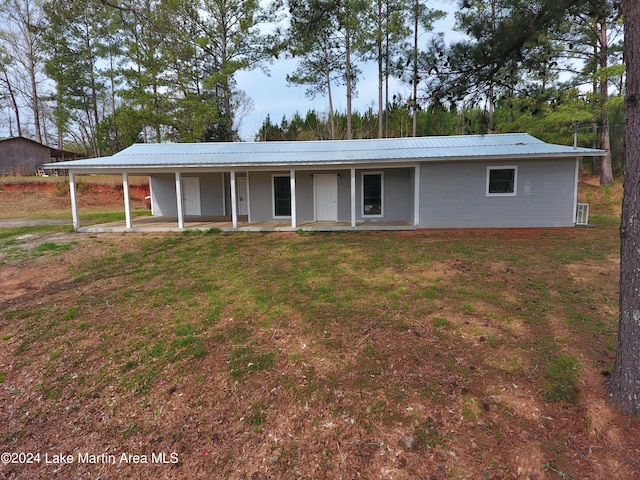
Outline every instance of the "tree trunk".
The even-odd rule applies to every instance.
[[[223,81],[223,105],[225,120],[225,124],[226,136],[225,141],[233,141],[234,134],[233,129],[233,113],[231,103],[231,87],[229,83],[229,79],[225,78]]]
[[[155,133],[155,143],[162,143],[162,135],[160,122],[161,122],[160,118],[159,91],[157,82],[154,79],[153,88],[154,121]]]
[[[602,186],[611,186],[614,182],[612,170],[612,165],[609,126],[609,114],[607,105],[608,99],[608,77],[601,74],[600,85],[601,107],[601,148],[607,151],[606,155],[602,157],[600,184]],[[608,64],[607,23],[605,19],[599,22],[599,37],[600,48],[599,65],[601,69],[607,68]]]
[[[418,106],[417,97],[418,73],[418,37],[419,15],[420,7],[419,0],[416,0],[415,4],[414,33],[413,56],[413,71],[412,75],[413,91],[413,97],[412,101],[413,105],[412,122],[412,136],[417,137],[417,104]]]
[[[612,164],[611,151],[610,138],[608,114],[608,108],[602,108],[601,129],[601,149],[606,150],[607,154],[603,156],[601,161],[600,182],[600,186],[608,186],[613,185],[614,181],[612,170]]]
[[[2,70],[7,90],[9,94],[11,100],[11,104],[15,114],[16,120],[17,131],[18,137],[22,137],[22,131],[20,115],[19,107],[15,96],[14,91],[9,78],[6,70],[3,65],[0,67]],[[11,131],[10,136],[13,136]]]
[[[325,73],[327,88],[327,92],[329,107],[329,113],[328,117],[330,128],[330,140],[336,140],[335,122],[333,106],[331,83],[331,74],[329,56],[328,45],[325,41],[324,47],[325,61]]]
[[[39,143],[43,143],[41,128],[39,94],[38,96],[36,73],[36,67],[34,57],[30,55],[29,62],[29,80],[31,89],[32,105],[32,110],[34,118],[34,125],[36,141]]]
[[[626,68],[625,125],[625,156],[624,189],[620,235],[621,241],[619,323],[617,354],[609,391],[611,399],[625,414],[640,415],[640,236],[640,3],[635,0],[624,0],[622,4],[625,26],[625,43],[624,52]]]
[[[227,42],[229,37],[223,17],[221,23],[225,25],[224,32],[221,37],[221,52],[220,56],[221,62],[221,71],[224,72],[224,77],[221,82],[223,95],[223,105],[225,124],[226,136],[225,140],[230,142],[234,140],[233,123],[233,113],[231,99],[232,94],[231,83],[231,75],[227,74],[227,63],[230,61]]]
[[[494,83],[492,79],[489,86],[488,97],[488,119],[487,134],[493,133],[494,125],[495,101],[495,92]],[[492,21],[491,23],[492,35],[496,35],[497,24],[498,20],[496,14],[496,6],[495,1],[491,1],[491,15]]]
[[[349,30],[347,29],[345,36],[345,56],[346,58],[345,63],[346,97],[346,103],[347,108],[346,117],[346,133],[345,137],[348,141],[353,138],[352,116],[352,111],[353,79],[351,61],[351,39]]]
[[[495,96],[494,85],[492,81],[489,88],[488,109],[488,117],[487,134],[491,134],[494,133],[494,125],[495,103]]]
[[[91,128],[91,134],[92,136],[91,141],[96,158],[101,155],[97,140],[97,129],[99,122],[98,98],[95,75],[93,55],[90,58],[90,65],[91,99],[91,120],[89,124]]]
[[[597,140],[598,134],[598,127],[597,122],[592,122],[592,126],[591,130],[593,139],[592,142],[592,148],[597,149],[599,148],[598,139]],[[593,175],[594,175],[600,172],[601,161],[596,157],[592,157],[592,166],[591,170]],[[595,88],[593,92],[597,92],[597,88]]]
[[[63,150],[64,148],[64,123],[62,119],[63,111],[63,90],[62,85],[58,82],[56,85],[56,98],[58,113],[56,117],[56,127],[57,141],[58,149]]]
[[[378,0],[377,3],[378,10],[377,23],[376,42],[378,70],[378,138],[383,138],[383,84],[384,80],[383,75],[383,50],[382,31],[383,17],[382,0]]]
[[[389,137],[389,81],[390,61],[389,42],[388,25],[387,30],[385,46],[385,105],[384,111],[385,113],[385,137]]]

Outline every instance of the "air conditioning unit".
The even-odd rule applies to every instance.
[[[589,218],[589,204],[585,203],[578,203],[577,206],[576,221],[576,225],[581,226],[587,226]]]

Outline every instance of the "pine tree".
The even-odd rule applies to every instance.
[[[622,5],[625,27],[625,61],[627,73],[626,80],[625,115],[625,140],[626,144],[625,157],[624,191],[622,211],[620,273],[620,308],[617,355],[609,391],[612,401],[619,406],[624,413],[636,415],[640,415],[640,297],[640,214],[640,4],[635,0],[623,0]]]

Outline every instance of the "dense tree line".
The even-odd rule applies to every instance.
[[[600,138],[599,130],[592,120],[593,108],[584,96],[574,91],[564,93],[561,100],[536,105],[530,98],[510,98],[497,102],[492,113],[482,108],[458,110],[429,106],[414,113],[402,103],[393,102],[383,118],[389,137],[411,137],[414,117],[418,136],[484,134],[490,128],[495,133],[526,132],[551,143],[568,144],[576,140],[575,131],[577,126],[577,143],[581,146],[598,146]],[[346,114],[334,111],[331,127],[327,113],[310,110],[303,116],[298,112],[277,121],[267,116],[255,137],[255,141],[272,141],[323,140],[332,138],[332,130],[339,138],[343,138],[346,127]],[[620,176],[624,167],[624,110],[621,104],[615,103],[609,110],[610,147],[613,173]],[[364,112],[354,112],[352,116],[353,138],[377,138],[378,127],[380,118],[378,112],[370,108]],[[594,159],[584,166],[594,174],[600,174],[601,159]]]
[[[236,87],[235,78],[237,71],[264,67],[277,51],[281,41],[272,35],[264,34],[262,26],[277,20],[277,9],[263,6],[258,0],[3,0],[0,5],[0,94],[5,106],[4,124],[10,135],[20,135],[55,144],[72,143],[93,155],[112,153],[134,142],[236,140],[238,114],[247,106],[250,98]]]
[[[557,127],[564,131],[579,119],[581,143],[609,148],[611,111],[619,112],[623,88],[622,45],[620,6],[616,0],[459,0],[455,26],[463,38],[447,45],[442,34],[433,31],[434,22],[445,15],[426,0],[277,0],[271,3],[255,0],[1,0],[0,5],[0,97],[3,102],[3,122],[10,135],[21,135],[61,147],[77,146],[92,155],[111,154],[136,141],[238,141],[238,125],[252,104],[250,93],[239,90],[235,78],[240,70],[268,69],[270,63],[287,56],[296,59],[296,67],[288,76],[288,82],[306,87],[308,96],[327,98],[328,112],[317,112],[318,124],[300,135],[284,134],[286,138],[352,138],[506,131],[535,127],[535,120],[565,115]],[[352,106],[363,68],[367,63],[377,67],[378,94],[368,112],[354,112]],[[346,112],[336,112],[333,107],[335,95],[346,99]],[[265,132],[273,128],[267,119],[257,139],[276,139]],[[403,92],[388,90],[391,78],[401,80]],[[445,118],[449,129],[431,120],[436,115]],[[522,112],[528,112],[533,120],[527,123]],[[286,120],[296,126],[297,118]]]

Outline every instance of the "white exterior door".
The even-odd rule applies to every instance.
[[[200,184],[199,177],[182,177],[182,190],[184,214],[192,216],[201,216]]]
[[[336,174],[314,174],[314,181],[315,203],[315,211],[316,221],[337,221],[338,217],[338,183]]]
[[[237,185],[238,215],[248,215],[248,200],[247,181],[247,177],[237,177],[236,181]]]

